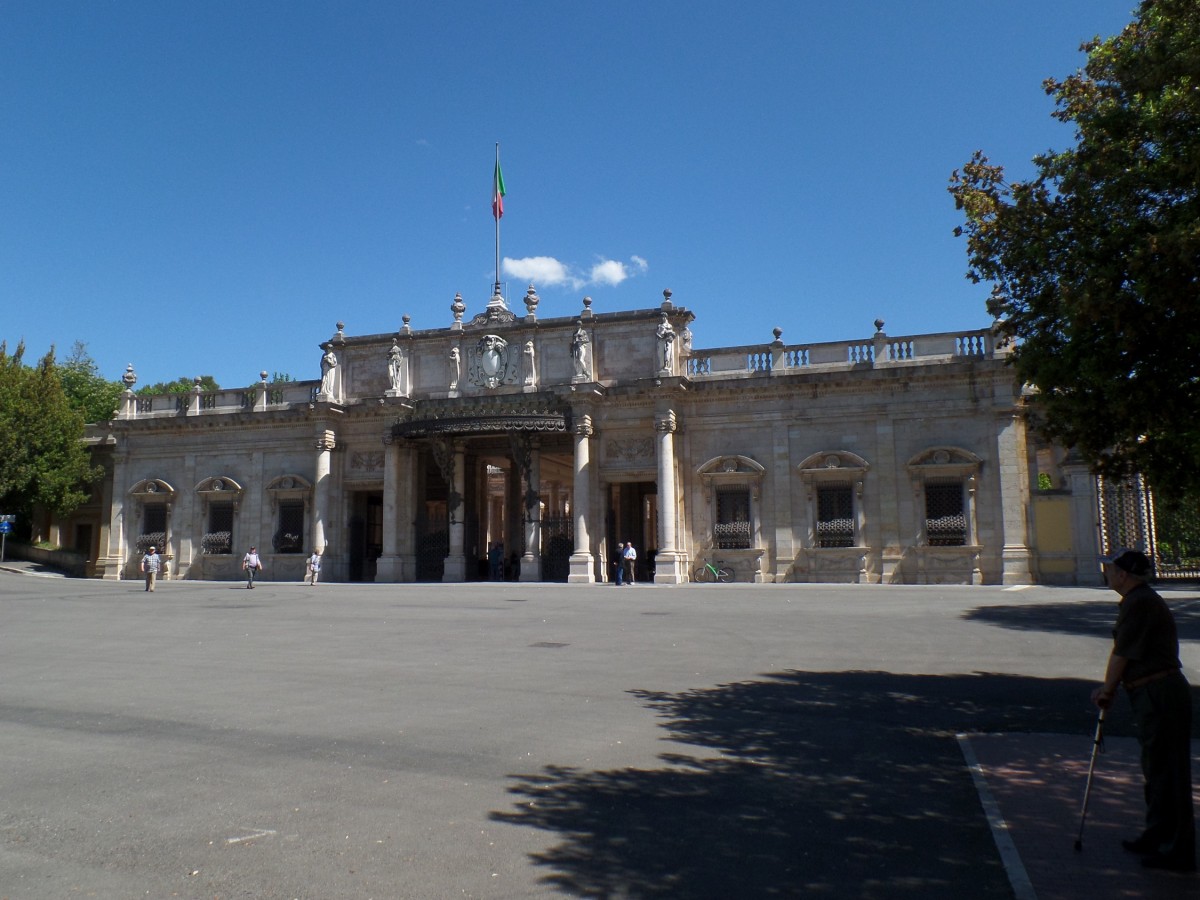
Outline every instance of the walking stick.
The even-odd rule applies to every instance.
[[[1106,710],[1101,707],[1097,721],[1082,807],[1078,834],[1074,846],[1075,852],[1081,852],[1083,848],[1082,839],[1096,762],[1098,754],[1103,751],[1103,726]]]

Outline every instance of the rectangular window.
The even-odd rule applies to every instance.
[[[750,492],[747,487],[723,487],[716,490],[716,521],[714,525],[714,546],[718,549],[751,549]]]
[[[963,486],[961,481],[933,481],[925,483],[926,525],[927,544],[931,546],[962,546],[967,544],[967,530]]]
[[[145,503],[143,508],[142,527],[142,532],[137,541],[137,547],[140,553],[145,553],[150,545],[154,545],[158,550],[166,550],[167,508],[165,502]]]
[[[304,553],[304,531],[305,509],[303,500],[285,500],[280,503],[278,526],[274,541],[274,548],[276,553]]]
[[[202,550],[204,554],[215,555],[226,555],[232,553],[232,533],[234,514],[234,507],[232,501],[214,501],[209,504],[207,528],[202,540]]]
[[[817,494],[816,546],[823,548],[853,547],[855,539],[853,497],[852,486],[848,483],[838,483],[818,486]]]

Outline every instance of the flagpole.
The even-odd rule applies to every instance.
[[[494,215],[495,223],[495,261],[496,265],[495,269],[496,277],[494,291],[496,295],[500,295],[500,215]],[[496,142],[496,171],[499,172],[499,142]],[[495,174],[494,177],[493,191],[496,191],[495,178]]]

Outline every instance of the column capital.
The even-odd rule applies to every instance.
[[[655,430],[661,434],[674,433],[677,429],[677,420],[674,411],[669,411],[665,414],[656,418],[655,423]]]
[[[576,419],[573,430],[574,434],[591,437],[594,433],[593,421],[591,415],[582,415]]]
[[[330,431],[326,431],[316,437],[314,444],[315,449],[322,451],[333,451],[336,447],[336,436],[334,432]]]

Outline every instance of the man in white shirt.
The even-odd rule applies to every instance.
[[[635,567],[637,556],[637,552],[632,542],[626,542],[623,554],[623,558],[625,569],[625,584],[632,586],[635,582]]]
[[[151,592],[155,591],[156,578],[160,570],[161,557],[157,555],[155,546],[150,546],[147,552],[144,556],[141,562],[140,567],[145,577],[146,591]]]
[[[262,563],[255,546],[251,546],[244,558],[242,567],[247,576],[247,589],[254,589],[255,573],[262,569]]]
[[[308,561],[308,568],[310,579],[310,584],[314,587],[317,583],[321,565],[321,557],[319,551],[315,549]]]

